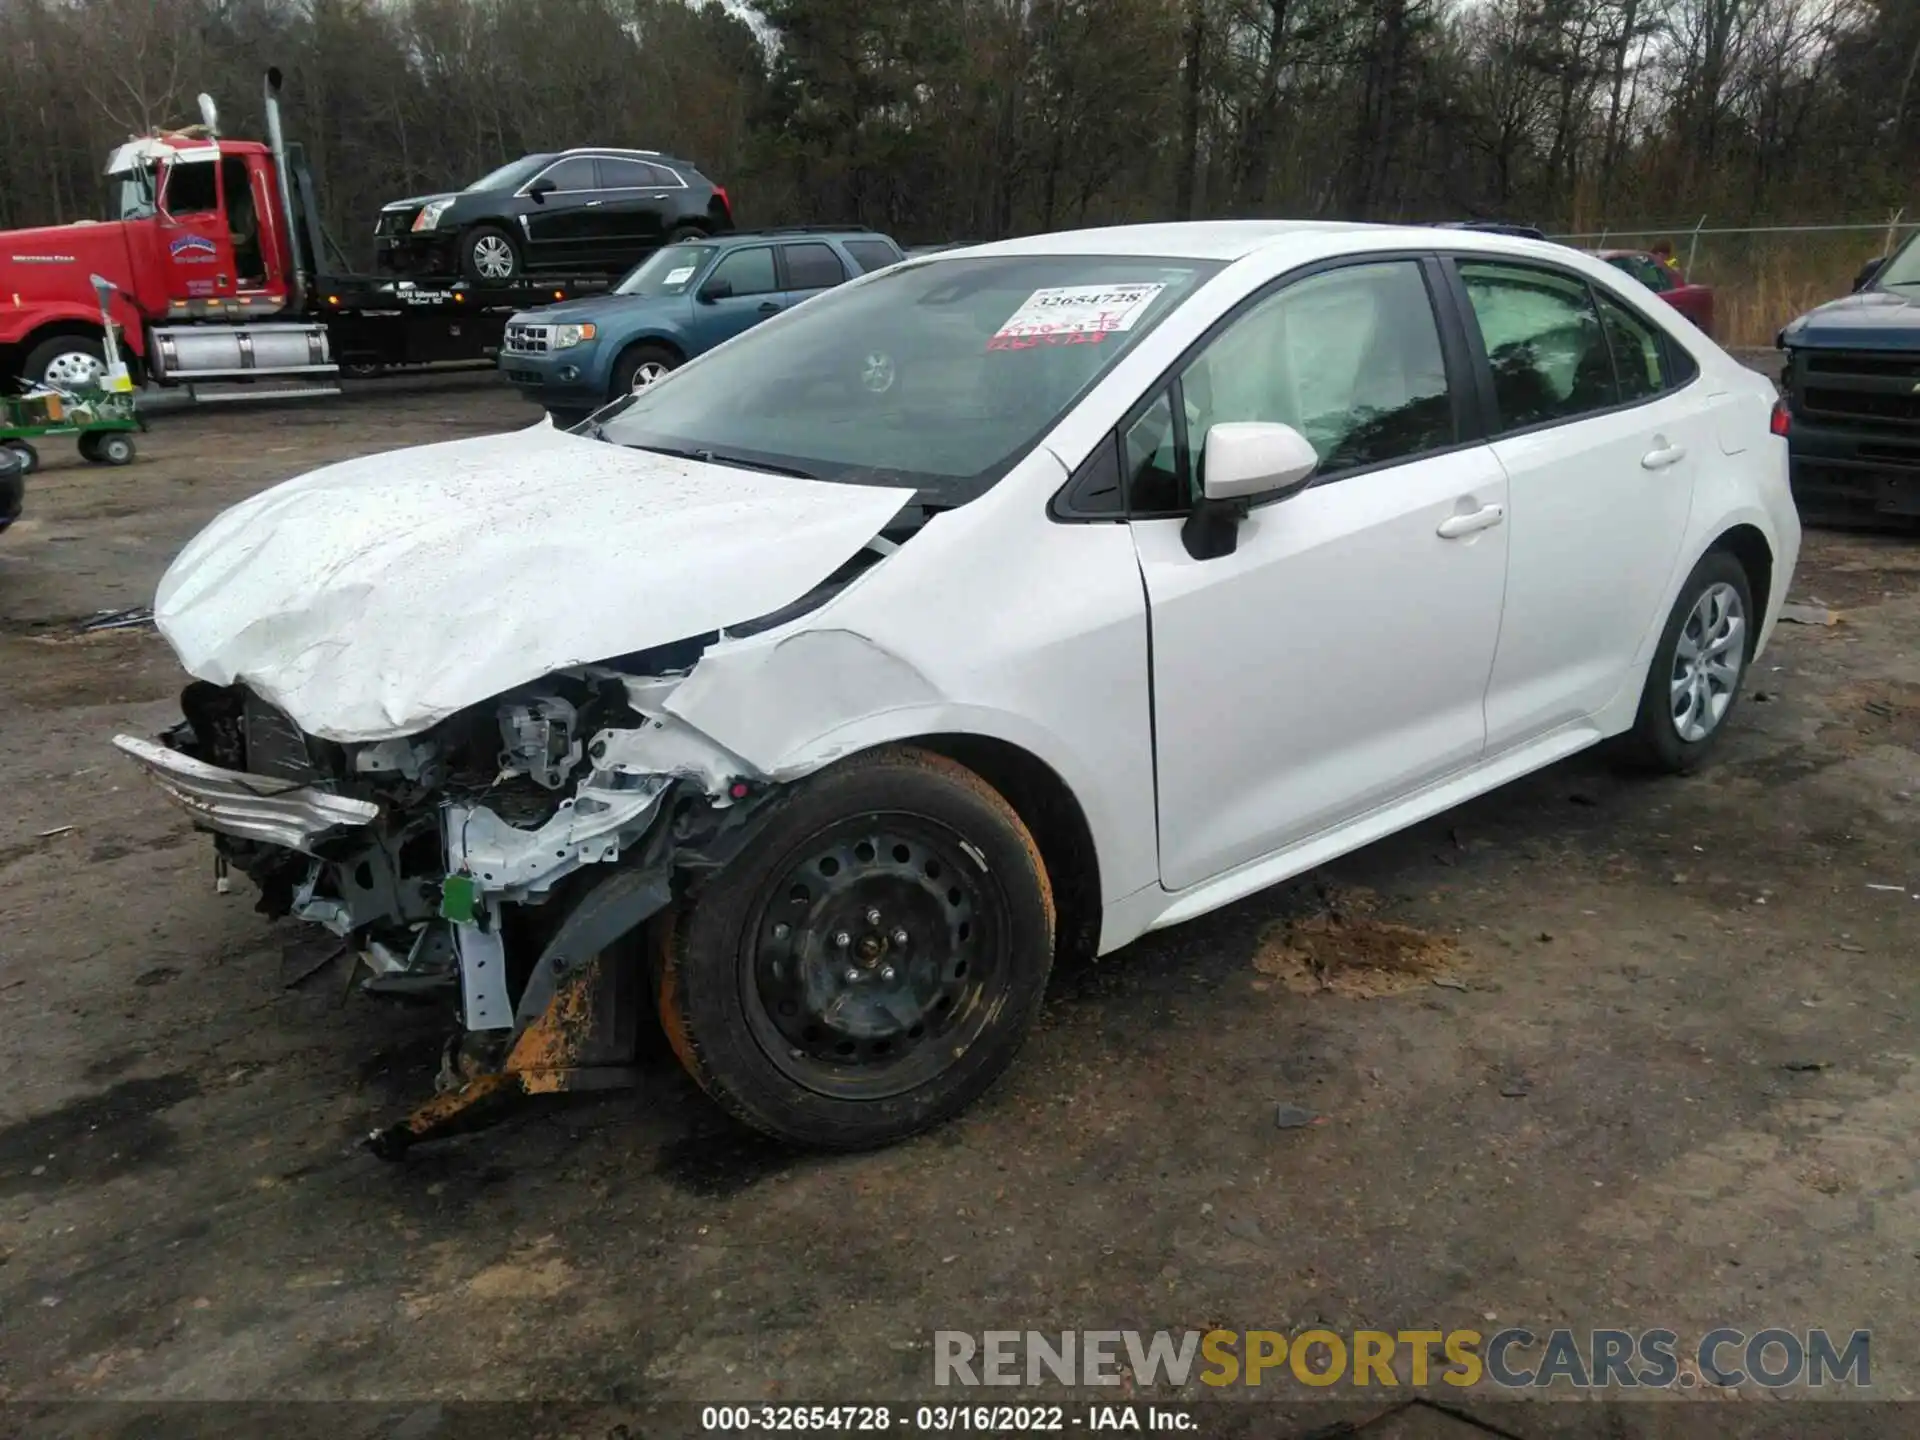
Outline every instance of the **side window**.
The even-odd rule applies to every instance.
[[[1458,268],[1483,340],[1492,375],[1501,430],[1509,431],[1543,423],[1568,420],[1615,405],[1618,399],[1611,356],[1586,282],[1561,272],[1488,262],[1461,261]]]
[[[551,182],[557,192],[590,191],[599,188],[594,161],[591,157],[578,156],[565,159],[550,167],[543,174],[543,178]]]
[[[164,202],[167,213],[174,216],[196,215],[215,212],[219,209],[217,164],[208,161],[175,162],[169,166],[166,173]]]
[[[722,258],[715,267],[707,282],[724,281],[731,285],[732,296],[744,296],[770,293],[777,290],[772,250],[767,246],[734,251]]]
[[[845,249],[865,273],[884,268],[898,262],[902,257],[889,243],[879,240],[849,240],[844,243]]]
[[[599,156],[595,161],[599,189],[634,189],[655,188],[658,182],[653,178],[652,167],[640,161]]]
[[[1321,477],[1448,447],[1456,438],[1453,409],[1439,333],[1420,268],[1413,260],[1346,266],[1288,285],[1237,319],[1188,364],[1181,377],[1191,495],[1203,484],[1206,435],[1217,422],[1280,421],[1303,433],[1319,455]]]
[[[644,183],[655,188],[686,188],[686,182],[677,172],[665,166],[648,162],[641,167],[647,172],[647,179]]]
[[[822,289],[838,285],[847,278],[844,266],[830,246],[818,241],[783,246],[782,251],[788,277],[787,288],[796,291]]]
[[[1631,402],[1654,396],[1670,386],[1663,333],[1623,304],[1601,293],[1599,300],[1601,320],[1614,364],[1622,402]]]

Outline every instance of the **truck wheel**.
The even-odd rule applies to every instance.
[[[463,272],[470,282],[481,285],[497,285],[510,282],[520,276],[522,264],[519,248],[511,234],[496,225],[481,225],[468,232],[461,242],[461,257]]]
[[[682,363],[681,358],[667,347],[655,344],[637,344],[621,354],[613,367],[609,391],[610,400],[648,388]]]
[[[658,1000],[663,1029],[682,1063],[706,1092],[737,1119],[793,1143],[847,1151],[892,1143],[954,1116],[980,1096],[1010,1066],[1040,1009],[1053,956],[1055,917],[1049,880],[1032,836],[1006,800],[971,770],[930,752],[900,746],[860,755],[807,780],[783,797],[739,855],[692,897],[660,938]]]
[[[83,335],[58,335],[43,341],[31,351],[23,367],[22,376],[31,383],[43,383],[64,389],[99,384],[105,373],[105,352],[102,340]]]

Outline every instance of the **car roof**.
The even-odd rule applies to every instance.
[[[1268,250],[1290,250],[1300,262],[1359,251],[1400,248],[1432,251],[1470,249],[1478,253],[1564,258],[1574,252],[1556,243],[1479,230],[1294,220],[1226,220],[1145,224],[1059,232],[1016,238],[926,257],[930,262],[954,256],[1102,255],[1226,261],[1231,262]]]
[[[866,227],[828,226],[771,227],[728,231],[692,243],[728,243],[750,241],[836,240],[842,242],[874,239],[884,241],[898,250],[902,248],[890,237],[881,232]]]

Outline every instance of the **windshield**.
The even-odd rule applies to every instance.
[[[714,247],[703,245],[670,245],[660,249],[625,276],[614,288],[613,293],[624,296],[652,297],[685,293],[714,253]]]
[[[1219,266],[1218,262],[1142,257],[1049,255],[957,258],[909,264],[822,294],[601,414],[597,434],[614,443],[705,456],[835,481],[916,486],[926,504],[953,505],[975,498],[1003,476],[1092,384]]]
[[[482,177],[466,187],[467,193],[503,189],[515,189],[529,178],[549,160],[551,156],[530,156],[508,163]]]
[[[156,187],[154,166],[149,163],[115,174],[111,179],[113,191],[113,216],[119,220],[130,220],[151,217],[156,213]]]
[[[1920,287],[1920,242],[1920,235],[1909,239],[1882,268],[1876,278],[1877,285],[1884,287]]]

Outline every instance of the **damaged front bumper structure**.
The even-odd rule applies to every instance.
[[[442,1068],[438,1095],[401,1122],[368,1137],[376,1153],[395,1159],[414,1142],[476,1124],[484,1103],[515,1092],[543,1093],[631,1084],[643,999],[639,991],[648,923],[670,906],[689,875],[722,867],[744,840],[747,820],[771,791],[752,770],[661,707],[681,676],[639,678],[614,670],[587,668],[558,674],[452,717],[419,736],[349,746],[308,736],[243,685],[191,684],[181,698],[186,721],[156,741],[123,735],[114,741],[198,827],[215,835],[218,874],[239,868],[259,886],[261,913],[317,923],[341,938],[370,973],[360,985],[368,995],[452,1004],[461,1019]]]

